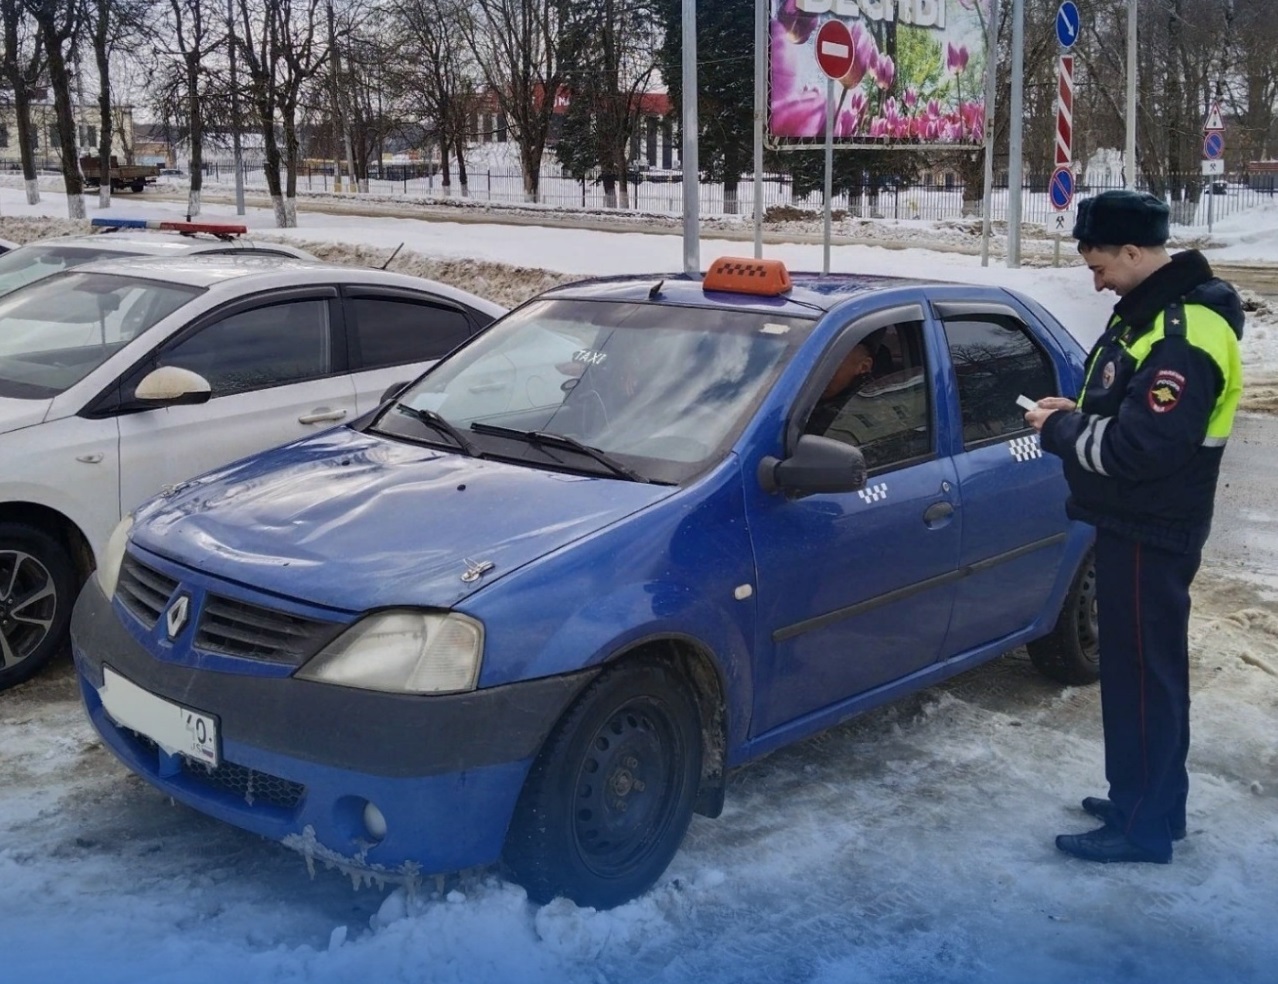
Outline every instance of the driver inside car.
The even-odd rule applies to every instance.
[[[881,329],[855,345],[844,358],[823,390],[809,417],[805,432],[811,434],[826,435],[845,407],[850,398],[856,395],[866,382],[892,370],[893,366],[891,354],[881,342],[883,330]]]

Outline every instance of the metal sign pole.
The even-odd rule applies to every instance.
[[[996,92],[998,23],[1000,8],[999,0],[991,0],[988,29],[987,50],[987,75],[986,79],[984,136],[985,153],[983,187],[981,265],[988,266],[992,221],[992,196],[994,161],[994,132],[996,119],[995,106]]]
[[[834,115],[834,80],[830,77],[827,81],[827,94],[825,146],[824,201],[823,275],[828,275],[830,271],[831,233],[831,215]]]
[[[1125,120],[1125,164],[1124,169],[1125,187],[1136,188],[1136,139],[1137,107],[1137,0],[1127,0],[1127,64]]]
[[[1024,0],[1012,0],[1012,69],[1011,74],[1009,158],[1007,267],[1012,268],[1020,267],[1020,242],[1023,188],[1023,98],[1024,76]]]
[[[755,74],[754,165],[753,209],[754,213],[754,257],[762,258],[763,194],[763,149],[767,91],[766,75],[767,71],[768,0],[755,0],[755,51],[754,70]]]
[[[695,0],[682,0],[682,105],[683,133],[681,156],[683,183],[683,265],[685,274],[694,277],[700,274],[699,243],[699,185],[697,89],[696,34]]]

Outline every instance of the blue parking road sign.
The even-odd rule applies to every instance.
[[[1218,160],[1223,156],[1224,146],[1224,141],[1223,134],[1219,131],[1210,131],[1205,135],[1203,146],[1203,157],[1207,160]]]
[[[1072,0],[1065,0],[1060,4],[1055,21],[1056,35],[1061,47],[1067,49],[1072,47],[1078,39],[1080,24],[1080,16],[1078,8]]]
[[[1052,207],[1058,210],[1067,210],[1072,203],[1074,191],[1074,178],[1072,170],[1067,166],[1061,166],[1056,169],[1052,176],[1049,188],[1049,196]]]

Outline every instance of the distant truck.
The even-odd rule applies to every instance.
[[[136,193],[142,192],[147,184],[154,183],[160,172],[160,165],[121,165],[113,154],[110,159],[109,177],[110,185],[113,191],[129,189]],[[81,171],[88,187],[99,187],[102,179],[99,157],[85,156],[80,159]]]

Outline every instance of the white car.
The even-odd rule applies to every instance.
[[[95,218],[91,223],[100,232],[38,240],[22,246],[12,245],[8,251],[0,250],[0,296],[36,280],[94,260],[134,256],[179,257],[199,254],[280,256],[317,261],[310,253],[288,244],[255,241],[247,238],[245,226],[216,223],[193,223],[146,220]]]
[[[239,255],[99,261],[33,283],[0,297],[0,690],[27,678],[63,647],[74,597],[123,514],[163,488],[240,457],[354,419],[378,406],[389,387],[407,382],[506,311],[503,307],[464,291],[407,275],[284,258]]]

